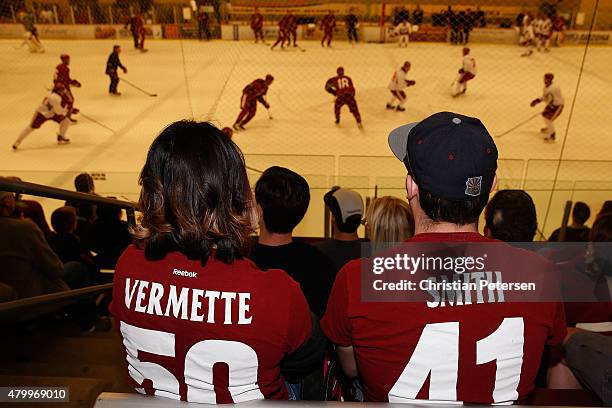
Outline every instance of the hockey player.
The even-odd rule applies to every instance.
[[[540,52],[541,47],[544,46],[544,52],[549,52],[550,45],[552,33],[552,20],[547,16],[542,16],[540,20],[539,25],[537,43],[537,48]]]
[[[291,13],[291,11],[287,11],[287,19],[286,23],[287,27],[287,43],[289,47],[293,41],[293,47],[297,47],[296,40],[297,36],[298,22],[296,16]]]
[[[536,38],[534,28],[533,18],[531,13],[526,13],[523,19],[520,35],[520,40],[519,38],[520,45],[526,47],[526,50],[521,56],[525,57],[533,54],[533,48],[536,42]]]
[[[345,18],[345,25],[347,32],[347,36],[349,43],[353,44],[358,42],[358,35],[357,30],[359,26],[358,17],[354,14],[354,10],[351,8],[348,15]]]
[[[554,142],[556,137],[555,127],[553,122],[559,117],[563,110],[564,104],[564,100],[559,86],[553,83],[554,76],[551,72],[544,75],[544,88],[542,97],[534,99],[531,103],[531,107],[534,107],[541,102],[545,102],[546,106],[542,114],[543,119],[546,126],[540,130],[547,135],[545,140]]]
[[[30,125],[21,132],[15,141],[12,146],[13,150],[17,150],[20,145],[27,136],[36,129],[40,128],[45,122],[51,120],[59,124],[59,131],[57,137],[58,144],[66,144],[70,142],[70,139],[66,138],[66,133],[69,127],[70,120],[67,118],[69,98],[62,82],[56,82],[52,91],[42,102],[35,112]]]
[[[262,104],[267,109],[271,108],[265,97],[269,87],[272,83],[274,79],[272,75],[267,74],[265,79],[257,79],[246,86],[243,90],[241,100],[241,110],[233,126],[234,130],[244,130],[244,126],[255,116],[258,102]]]
[[[344,67],[337,67],[337,76],[330,78],[325,85],[325,90],[335,96],[334,105],[335,122],[338,126],[340,122],[340,115],[341,109],[344,105],[348,105],[350,111],[354,116],[358,126],[361,130],[363,128],[360,114],[355,97],[355,89],[351,78],[344,75]]]
[[[144,25],[144,20],[141,14],[130,17],[125,25],[126,30],[129,26],[133,39],[134,43],[134,48],[140,50],[141,52],[145,52],[144,45],[146,31]]]
[[[282,49],[284,49],[285,40],[289,43],[288,22],[289,24],[288,15],[287,13],[286,15],[282,17],[278,23],[278,34],[276,42],[270,47],[272,51],[279,43]]]
[[[121,49],[119,45],[113,45],[113,52],[109,56],[107,60],[106,69],[106,74],[110,77],[109,94],[118,96],[122,94],[117,91],[117,86],[119,82],[118,68],[121,68],[126,75],[127,73],[127,68],[120,62],[119,56]]]
[[[21,22],[25,30],[24,39],[31,53],[44,53],[45,50],[40,41],[38,34],[38,30],[34,24],[34,20],[32,15],[21,9],[18,13],[18,18]]]
[[[336,19],[331,9],[328,14],[325,16],[323,18],[320,25],[320,28],[323,32],[323,36],[321,42],[321,46],[325,47],[325,42],[327,45],[327,47],[331,47],[331,43],[333,36],[333,31],[336,26]]]
[[[254,12],[251,17],[250,26],[253,32],[255,40],[255,43],[258,43],[260,39],[264,43],[265,43],[263,35],[263,17],[258,8],[255,8]]]
[[[552,23],[552,39],[554,42],[555,46],[560,47],[562,44],[564,39],[566,27],[565,19],[557,13],[554,17]]]
[[[81,87],[81,83],[77,80],[71,78],[69,65],[70,63],[70,56],[67,54],[62,54],[60,58],[62,62],[56,66],[56,69],[54,75],[54,84],[58,82],[63,84],[68,98],[67,115],[66,115],[70,121],[75,122],[77,120],[72,119],[71,114],[79,114],[79,109],[74,107],[74,96],[70,88],[72,86],[79,88]]]
[[[409,37],[412,32],[412,29],[411,25],[408,21],[404,20],[396,27],[395,32],[399,39],[398,41],[399,47],[407,47],[409,42]]]
[[[462,65],[458,72],[459,76],[455,82],[456,86],[453,97],[455,97],[466,92],[467,86],[467,82],[471,80],[475,77],[476,73],[476,63],[474,58],[470,54],[470,48],[464,47],[462,51],[463,56]]]
[[[402,66],[402,67],[395,72],[388,87],[392,95],[391,99],[387,104],[385,108],[400,111],[405,111],[404,105],[406,101],[406,95],[404,91],[406,87],[415,85],[417,81],[411,80],[406,80],[406,75],[412,66],[407,60]],[[397,106],[395,104],[395,100],[399,100]]]

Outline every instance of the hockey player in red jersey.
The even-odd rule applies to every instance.
[[[67,108],[67,116],[69,120],[76,122],[76,120],[72,119],[71,115],[80,113],[78,109],[74,107],[74,96],[71,91],[70,87],[73,86],[80,88],[82,84],[77,80],[71,78],[69,65],[70,63],[70,56],[67,54],[62,54],[60,58],[62,62],[57,66],[54,75],[54,84],[58,82],[63,83],[67,96],[69,100]]]
[[[256,44],[260,41],[265,43],[263,35],[263,17],[258,8],[255,8],[254,12],[251,17],[250,26],[253,31],[254,36]]]
[[[330,78],[325,85],[325,90],[329,93],[335,96],[334,107],[335,121],[336,125],[340,123],[340,115],[341,109],[344,105],[348,105],[350,111],[354,116],[359,128],[363,128],[360,114],[355,97],[355,89],[351,78],[344,75],[344,67],[337,67],[337,76]]]
[[[289,43],[288,22],[289,24],[289,13],[288,15],[283,16],[278,23],[278,36],[276,42],[270,47],[272,51],[279,43],[282,49],[284,49],[285,42]]]
[[[274,79],[272,75],[267,74],[265,79],[257,79],[245,87],[243,90],[241,101],[241,110],[233,126],[234,130],[244,130],[244,126],[255,116],[258,102],[262,104],[268,110],[270,106],[265,97],[269,87],[272,83]]]
[[[125,25],[126,30],[129,26],[134,41],[134,45],[135,49],[139,49],[141,52],[145,52],[144,45],[146,31],[144,25],[144,20],[141,14],[130,17]]]
[[[331,47],[331,43],[333,35],[333,31],[336,26],[336,19],[332,10],[325,16],[323,18],[320,25],[320,28],[323,32],[323,36],[320,44],[324,47],[327,43],[327,47]]]
[[[13,150],[17,150],[19,146],[28,135],[36,129],[40,128],[45,122],[51,120],[59,124],[59,131],[57,137],[58,144],[65,144],[71,141],[65,137],[70,123],[67,115],[70,98],[62,82],[56,82],[52,91],[42,102],[35,112],[31,122],[29,126],[23,130],[15,141],[12,146]]]
[[[298,47],[296,42],[297,36],[298,22],[296,16],[294,15],[288,9],[287,14],[287,42],[289,47],[293,41],[293,47]]]

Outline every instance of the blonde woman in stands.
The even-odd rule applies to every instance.
[[[414,221],[411,209],[407,202],[396,197],[388,196],[384,196],[373,201],[368,208],[366,215],[366,225],[371,243],[372,254],[388,248],[406,240],[414,235]]]
[[[256,221],[254,203],[241,151],[223,132],[207,122],[178,121],[165,128],[152,143],[140,176],[141,192],[139,206],[143,214],[140,226],[133,231],[136,244],[128,247],[118,261],[114,278],[112,313],[117,320],[126,350],[129,374],[135,388],[139,393],[198,403],[235,403],[259,399],[290,399],[280,366],[296,375],[313,370],[306,364],[314,357],[318,363],[326,345],[313,347],[312,338],[319,332],[299,285],[283,271],[273,269],[263,272],[245,256]]]

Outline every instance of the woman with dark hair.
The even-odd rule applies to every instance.
[[[130,376],[137,392],[200,403],[234,403],[262,398],[285,399],[289,397],[280,368],[281,363],[294,374],[313,370],[303,363],[305,357],[313,353],[311,336],[318,330],[299,285],[280,270],[260,271],[245,255],[256,221],[253,200],[242,154],[236,145],[218,129],[208,123],[178,121],[165,128],[151,145],[140,178],[142,188],[140,198],[141,224],[133,230],[136,245],[129,246],[118,261],[115,273],[111,311],[118,321],[126,350]]]

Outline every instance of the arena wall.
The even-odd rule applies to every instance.
[[[42,24],[38,26],[42,39],[126,39],[131,38],[130,32],[121,25],[48,25]],[[518,35],[515,29],[485,28],[476,28],[471,33],[470,42],[477,43],[515,44],[518,40]],[[153,39],[174,39],[181,38],[181,33],[191,26],[168,24],[166,25],[147,25],[147,37]],[[359,28],[359,38],[366,42],[381,42],[381,37],[386,42],[394,42],[395,38],[390,34],[387,28],[381,31],[381,26],[374,24],[361,24]],[[247,24],[226,24],[221,26],[221,38],[225,40],[253,40],[253,32]],[[419,31],[411,35],[411,40],[418,42],[446,42],[446,33],[443,28],[426,26],[422,26]],[[11,39],[21,39],[25,35],[21,24],[0,24],[0,38]],[[585,30],[570,30],[566,32],[565,44],[585,44],[589,37],[589,32]],[[298,28],[298,38],[305,40],[318,40],[322,37],[318,27],[303,25]],[[612,31],[592,31],[590,40],[591,44],[602,45],[612,45]],[[276,38],[279,28],[275,25],[265,25],[264,30],[264,37],[270,39]],[[344,36],[344,30],[340,29],[336,31],[340,37]]]

